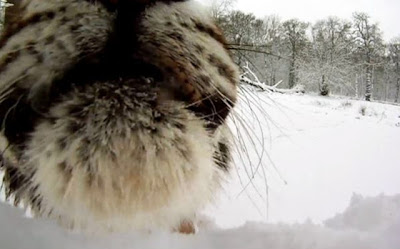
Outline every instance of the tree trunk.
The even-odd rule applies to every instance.
[[[396,89],[397,87],[396,92],[395,102],[396,104],[399,100],[400,90],[400,78],[397,78],[397,85]]]
[[[276,81],[276,78],[275,69],[272,73],[271,84],[269,85],[273,85]]]
[[[357,73],[356,75],[356,80],[355,85],[356,97],[358,100],[359,96],[359,77]]]
[[[293,55],[291,62],[290,61],[289,76],[289,88],[293,88],[295,84],[295,76],[296,78],[295,73],[295,59]]]
[[[325,75],[322,75],[322,76],[319,88],[320,92],[320,95],[325,96],[329,95],[329,87],[327,83],[326,85]]]
[[[366,85],[365,100],[367,101],[371,101],[372,95],[372,69],[371,65],[367,65],[366,74]]]
[[[384,77],[385,81],[385,84],[384,82],[385,86],[385,90],[384,101],[387,101],[389,93],[389,89],[391,82],[389,79],[385,78]],[[390,99],[390,96],[389,97]]]

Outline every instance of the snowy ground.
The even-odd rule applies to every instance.
[[[185,248],[196,249],[218,248],[241,249],[263,249],[267,248],[280,249],[385,249],[398,249],[400,244],[400,195],[392,197],[382,196],[364,199],[360,196],[355,196],[346,211],[327,221],[325,226],[316,225],[309,222],[295,225],[281,224],[248,223],[240,228],[223,230],[217,229],[210,229],[204,230],[195,235],[170,234],[165,232],[118,234],[106,236],[97,236],[88,237],[78,234],[67,232],[49,221],[22,218],[22,212],[0,203],[0,219],[2,223],[0,227],[0,248],[5,249],[76,249],[80,248],[93,249],[107,249],[111,248],[120,249],[145,248],[160,249],[172,248],[177,249]]]
[[[39,249],[54,248],[253,248],[296,249],[307,248],[396,249],[400,248],[400,169],[400,107],[396,106],[335,98],[258,93],[245,93],[242,98],[232,122],[237,139],[235,144],[238,149],[235,158],[237,168],[227,182],[215,205],[204,211],[209,220],[201,225],[200,232],[194,236],[154,232],[150,234],[125,234],[106,237],[91,238],[65,231],[49,221],[25,219],[21,212],[4,204],[0,205],[0,249],[19,248]]]
[[[241,103],[236,116],[245,116],[246,124],[235,121],[242,127],[238,133],[245,142],[246,152],[238,153],[241,157],[236,156],[236,164],[239,168],[239,174],[232,174],[231,183],[227,185],[219,203],[208,212],[215,217],[218,225],[222,227],[235,227],[249,220],[275,222],[303,222],[309,219],[317,224],[346,208],[353,192],[366,196],[375,196],[383,193],[391,195],[400,193],[400,106],[389,105],[344,99],[304,95],[260,94],[248,93]],[[263,156],[264,166],[259,168],[250,184],[248,174],[253,175],[250,170],[257,171],[257,157],[261,152],[261,141],[268,154]],[[261,107],[249,109],[249,101],[262,103]],[[246,161],[246,154],[251,154],[252,164]],[[242,130],[249,130],[249,136]],[[243,192],[243,185],[248,186]],[[264,186],[266,181],[269,189]],[[268,190],[268,199],[265,195]]]

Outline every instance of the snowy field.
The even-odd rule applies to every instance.
[[[236,134],[240,141],[235,144],[240,148],[246,147],[246,151],[237,154],[235,161],[239,172],[232,175],[231,184],[227,185],[216,208],[209,212],[215,214],[217,224],[222,227],[235,227],[249,220],[260,221],[293,223],[309,220],[319,225],[326,219],[345,209],[354,193],[366,196],[376,196],[382,193],[390,195],[400,193],[400,106],[352,100],[340,98],[303,95],[291,95],[255,93],[248,92],[244,95],[234,118],[235,123],[241,128]],[[260,154],[263,158],[263,167],[258,167],[257,160]],[[241,116],[244,122],[238,122],[236,116]],[[246,154],[250,154],[251,164],[247,159]],[[258,108],[254,108],[255,103],[261,103]],[[266,149],[262,155],[262,147]],[[246,191],[242,190],[245,185]],[[267,189],[265,183],[269,184]]]
[[[255,93],[245,90],[231,123],[235,137],[235,161],[236,167],[213,206],[208,207],[200,221],[199,234],[187,236],[162,232],[118,234],[109,236],[89,237],[65,231],[50,221],[26,219],[21,211],[0,203],[0,249],[98,248],[221,248],[328,249],[400,249],[400,106],[343,99],[304,95],[290,95]]]

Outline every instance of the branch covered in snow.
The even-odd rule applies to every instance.
[[[278,81],[275,85],[271,86],[267,85],[265,82],[261,82],[257,76],[249,67],[248,62],[247,62],[245,66],[243,66],[244,71],[246,72],[241,75],[240,76],[240,80],[241,82],[252,86],[262,91],[275,92],[284,94],[289,93],[287,94],[298,93],[305,93],[305,89],[303,85],[297,85],[290,89],[282,89],[276,88],[283,82],[282,80]]]

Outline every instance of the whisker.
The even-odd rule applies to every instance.
[[[21,100],[24,96],[23,95],[19,96],[19,97],[17,101],[14,105],[9,108],[4,116],[1,127],[1,130],[5,129],[5,127],[8,116],[11,112],[12,111],[17,107]]]

